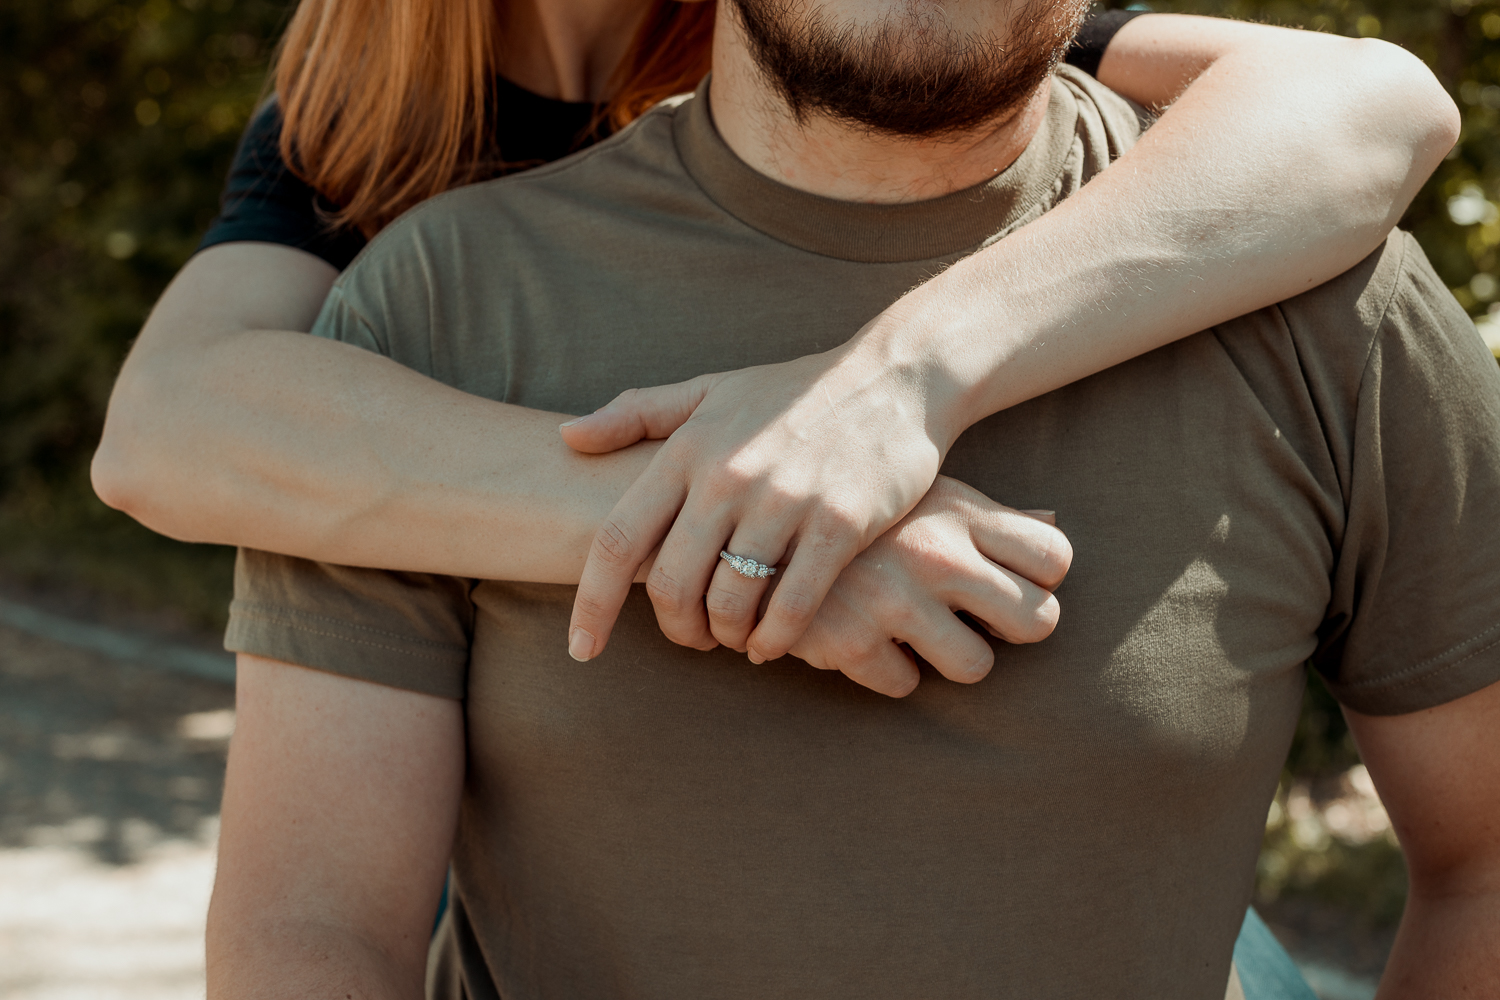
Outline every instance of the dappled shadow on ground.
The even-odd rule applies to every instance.
[[[0,847],[71,846],[86,848],[107,864],[127,864],[160,839],[195,838],[219,810],[228,737],[232,724],[233,690],[232,686],[125,664],[0,626]]]

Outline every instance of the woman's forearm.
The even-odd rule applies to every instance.
[[[289,330],[228,328],[216,324],[230,298],[255,279],[288,294],[253,306],[231,301],[227,312],[245,322],[310,325],[333,274],[308,276],[298,251],[257,247],[237,255],[224,246],[205,264],[196,260],[184,273],[190,288],[167,292],[117,383],[93,475],[100,497],[153,529],[183,540],[242,545],[346,564],[538,582],[576,582],[598,524],[648,461],[655,444],[606,456],[579,456],[558,439],[559,416],[497,403],[460,392],[367,351]]]
[[[576,583],[597,526],[645,465],[656,444],[605,456],[582,456],[565,447],[556,431],[562,416],[485,400],[442,385],[375,354],[304,334],[253,330],[224,339],[193,359],[194,373],[237,420],[199,428],[204,451],[173,463],[188,498],[147,490],[131,513],[148,526],[187,540],[231,543],[344,564],[538,582]]]
[[[1147,14],[1128,23],[1110,45],[1099,78],[1144,104],[1172,105],[1131,150],[1071,198],[1029,225],[910,293],[863,331],[859,347],[871,363],[922,371],[952,414],[952,436],[987,415],[1228,319],[1300,293],[1343,272],[1376,248],[1457,137],[1457,111],[1430,72],[1415,57],[1385,43],[1202,18]]]

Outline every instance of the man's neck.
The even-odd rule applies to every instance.
[[[931,199],[980,184],[1004,170],[1025,150],[1044,118],[1050,91],[1050,79],[1042,83],[1027,101],[1001,120],[972,133],[939,139],[915,139],[876,134],[814,114],[799,123],[779,91],[758,69],[728,3],[720,3],[713,54],[714,73],[709,97],[716,128],[734,153],[759,172],[789,186],[833,199],[874,203],[898,203]]]

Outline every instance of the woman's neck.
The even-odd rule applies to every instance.
[[[651,0],[498,0],[499,43],[498,54],[500,73],[513,82],[542,96],[574,102],[598,102],[607,98],[612,77],[651,4]]]

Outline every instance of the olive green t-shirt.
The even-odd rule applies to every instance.
[[[1408,235],[1396,234],[1359,266],[1316,290],[1161,349],[978,423],[957,441],[943,471],[1014,507],[1055,509],[1076,550],[1056,633],[1039,645],[997,645],[994,673],[974,687],[928,675],[911,697],[893,701],[789,657],[757,667],[731,651],[696,652],[663,639],[642,587],[632,592],[606,653],[583,665],[565,653],[573,588],[354,570],[247,551],[240,561],[228,647],[466,702],[468,767],[454,860],[454,903],[434,946],[430,988],[438,997],[576,998],[1137,998],[1222,998],[1270,801],[1296,723],[1309,659],[1344,703],[1366,714],[1404,713],[1443,703],[1500,678],[1500,373],[1469,322]],[[1130,146],[1140,127],[1129,105],[1088,78],[1060,69],[1044,125],[1018,161],[987,184],[932,201],[894,206],[836,202],[782,186],[749,168],[720,140],[703,97],[658,108],[611,140],[551,167],[446,193],[387,228],[335,285],[314,332],[377,351],[473,394],[552,411],[586,413],[624,390],[831,349],[913,285],[1049,209]]]

